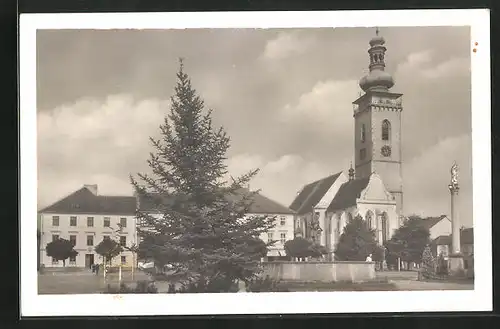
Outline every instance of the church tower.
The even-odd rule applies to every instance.
[[[355,127],[355,172],[356,178],[370,177],[371,173],[375,173],[379,175],[388,191],[392,193],[396,200],[398,214],[402,214],[403,203],[401,135],[402,94],[390,92],[390,88],[394,87],[394,81],[391,75],[385,71],[385,54],[386,50],[384,38],[380,36],[377,28],[375,37],[371,39],[369,43],[370,47],[368,51],[370,61],[369,68],[369,74],[360,80],[359,85],[364,92],[353,104]]]

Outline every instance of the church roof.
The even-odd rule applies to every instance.
[[[369,182],[370,178],[366,177],[367,178],[362,178],[350,180],[342,185],[339,189],[336,195],[329,206],[327,210],[332,211],[344,209],[356,205],[356,199],[360,197],[360,193],[365,189]]]
[[[111,196],[97,195],[93,193],[86,187],[83,187],[53,204],[41,210],[40,213],[80,214],[103,214],[126,215],[134,215],[136,210],[136,199],[132,196]]]
[[[304,186],[292,203],[289,208],[295,211],[299,214],[303,214],[313,210],[312,209],[321,199],[341,174],[341,172],[335,174],[316,181]]]

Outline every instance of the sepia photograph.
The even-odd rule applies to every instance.
[[[113,315],[317,313],[491,310],[491,230],[490,121],[489,11],[483,10],[315,12],[235,13],[89,14],[21,15],[21,173],[22,193],[21,224],[22,315]]]

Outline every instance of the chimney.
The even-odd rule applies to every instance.
[[[85,184],[84,187],[86,188],[93,193],[93,194],[97,196],[98,192],[98,185],[96,184]]]

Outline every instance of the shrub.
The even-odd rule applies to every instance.
[[[169,292],[172,293],[217,293],[238,292],[238,287],[236,282],[223,278],[218,278],[211,281],[200,279],[196,281],[188,283],[184,285],[177,289],[175,287],[173,284],[169,285]]]
[[[113,286],[110,284],[107,285],[107,290],[103,293],[112,294],[129,294],[152,293],[157,293],[158,291],[152,282],[146,281],[137,281],[135,288],[130,288],[126,283],[121,283],[120,286]]]
[[[258,278],[251,281],[247,283],[247,289],[246,287],[247,292],[288,292],[289,290],[284,287],[281,286],[279,281],[271,279],[268,275],[264,278]]]

